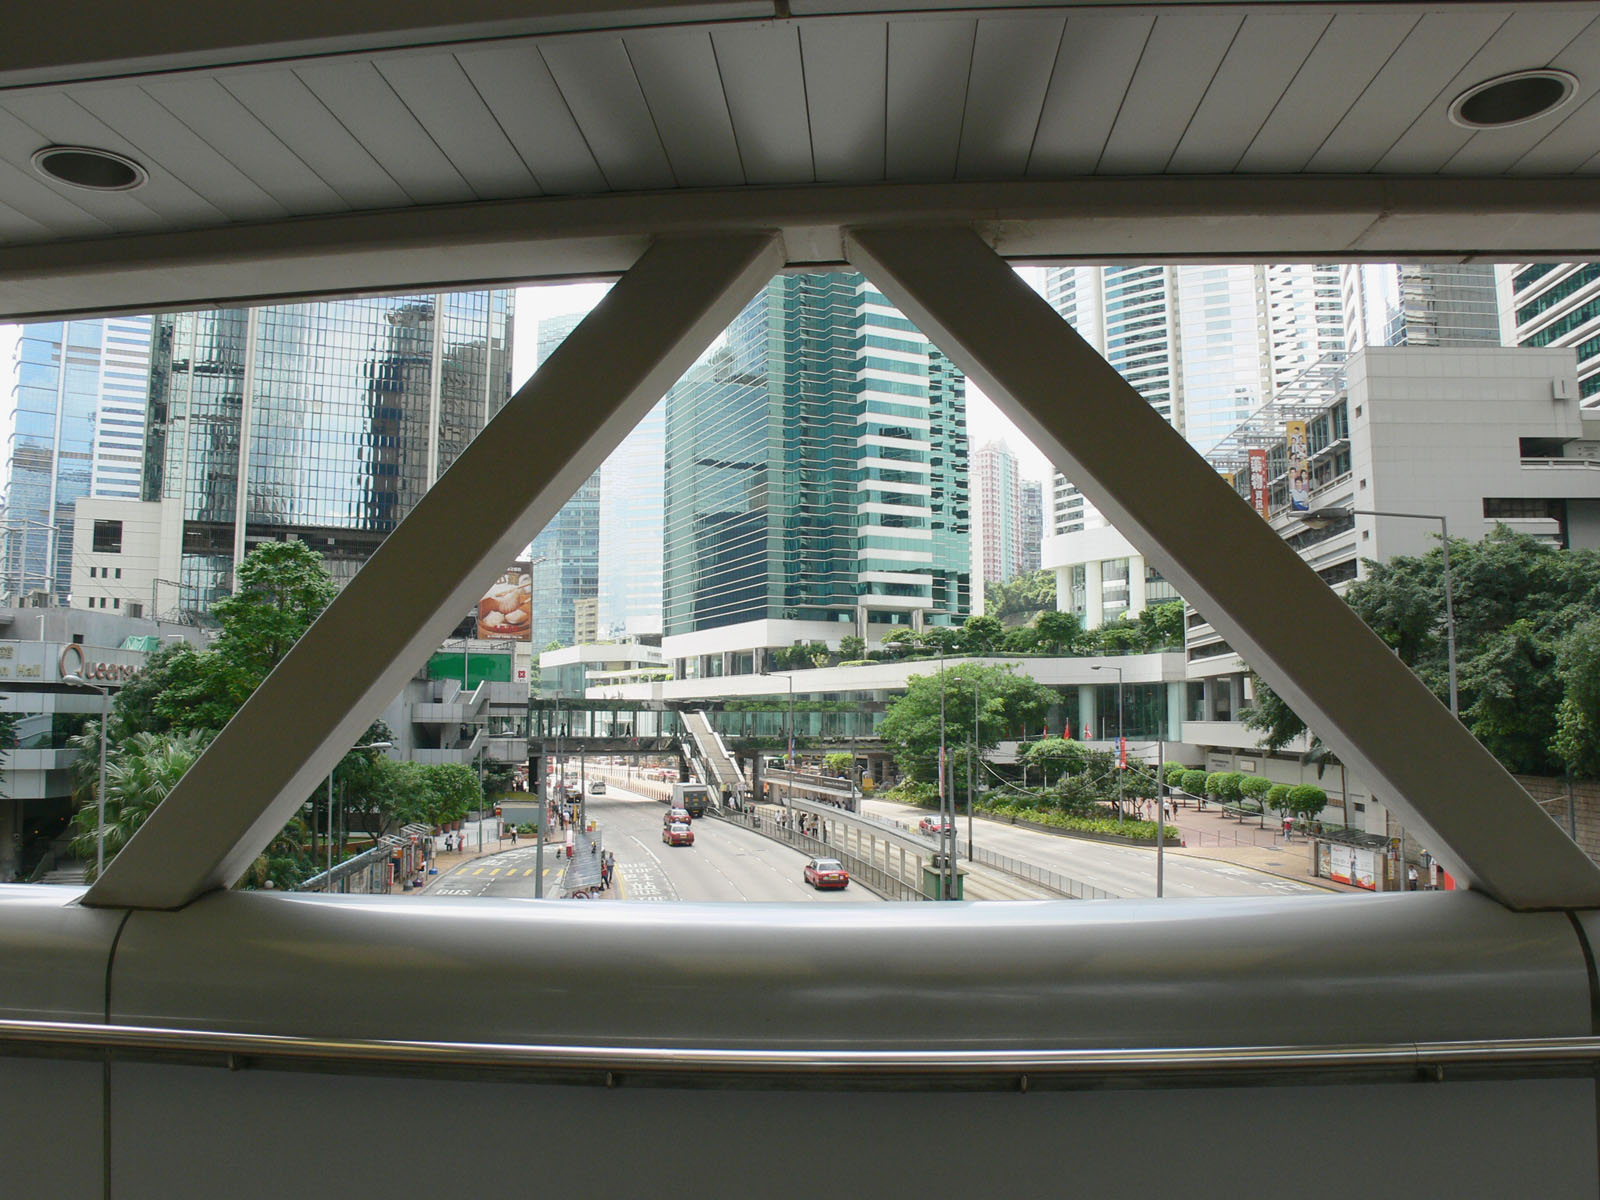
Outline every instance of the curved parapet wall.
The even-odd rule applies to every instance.
[[[119,915],[81,908],[75,889],[0,888],[0,1005],[10,1017],[74,1024],[72,1037],[0,1027],[0,1086],[47,1098],[29,1119],[95,1125],[104,1107],[117,1194],[216,1195],[222,1171],[230,1196],[279,1195],[282,1141],[309,1127],[341,1130],[329,1145],[296,1150],[296,1177],[335,1187],[350,1171],[348,1148],[370,1137],[426,1142],[442,1120],[516,1146],[542,1129],[582,1123],[584,1144],[614,1172],[638,1169],[661,1194],[743,1195],[756,1186],[785,1195],[786,1167],[819,1151],[862,1188],[949,1183],[947,1169],[922,1137],[930,1126],[991,1130],[963,1151],[957,1175],[1046,1186],[1081,1181],[1251,1194],[1254,1155],[1140,1155],[1196,1122],[1279,1133],[1287,1117],[1329,1146],[1362,1144],[1360,1175],[1381,1185],[1390,1168],[1455,1182],[1469,1195],[1500,1174],[1562,1194],[1593,1194],[1596,1162],[1590,967],[1575,924],[1564,914],[1513,914],[1474,894],[1191,901],[837,907],[605,904],[218,893],[177,912],[132,912],[112,946]],[[85,1063],[87,1000],[43,1004],[63,968],[100,994],[112,1033],[107,1066]],[[485,1151],[451,1165],[449,1179],[485,1186],[526,1184],[527,1157]],[[660,1135],[682,1125],[717,1147],[716,1155],[660,1155]],[[582,1186],[595,1163],[557,1157],[540,1169],[551,1186]],[[1505,1139],[1539,1134],[1548,1150],[1509,1169]],[[1297,1180],[1297,1193],[1343,1195],[1332,1176]],[[206,1183],[185,1184],[171,1169],[182,1160]]]

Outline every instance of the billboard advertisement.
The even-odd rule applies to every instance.
[[[1285,425],[1288,454],[1289,486],[1289,501],[1291,512],[1309,512],[1310,483],[1309,440],[1307,421],[1288,421]]]
[[[1250,499],[1252,505],[1264,520],[1270,517],[1268,481],[1268,452],[1264,449],[1251,449],[1248,453],[1248,475]]]
[[[476,635],[479,639],[514,640],[528,640],[531,635],[531,563],[524,561],[516,563],[502,575],[479,602]]]

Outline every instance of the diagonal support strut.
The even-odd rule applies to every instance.
[[[93,906],[171,909],[233,883],[474,602],[753,296],[784,265],[779,241],[769,234],[737,234],[656,241],[462,454],[250,698],[87,893],[83,902]]]
[[[1416,833],[1473,884],[1516,910],[1600,906],[1600,871],[1365,624],[1096,352],[975,233],[963,227],[857,229],[846,236],[846,256],[959,365],[1183,595]]]

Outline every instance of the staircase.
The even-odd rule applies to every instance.
[[[742,795],[745,789],[744,779],[735,761],[713,728],[706,713],[691,710],[680,713],[684,726],[689,735],[695,751],[694,757],[711,775],[704,781],[717,789],[724,804],[728,803],[734,795]]]

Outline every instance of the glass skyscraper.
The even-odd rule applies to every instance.
[[[600,528],[601,472],[593,473],[532,542],[532,645],[538,650],[555,643],[566,646],[576,642],[578,602],[598,598],[600,585]],[[538,324],[538,361],[541,365],[582,320],[584,313],[572,313],[541,319]]]
[[[854,632],[878,641],[898,626],[959,623],[970,611],[970,530],[964,376],[859,274],[779,275],[741,312],[718,347],[669,392],[666,403],[663,598],[665,633],[670,636],[760,621],[830,623],[838,636]]]
[[[198,615],[228,593],[237,564],[256,543],[294,535],[323,553],[337,578],[352,575],[506,401],[509,396],[511,291],[427,294],[163,315],[155,318],[142,498],[181,507],[181,559],[164,583],[180,585],[177,608]]]
[[[6,508],[3,522],[4,593],[18,597],[35,592],[49,593],[53,604],[65,605],[71,589],[75,502],[89,496],[132,499],[138,498],[152,320],[147,315],[96,320],[45,322],[23,326],[18,344],[13,409],[14,432],[8,460]]]

